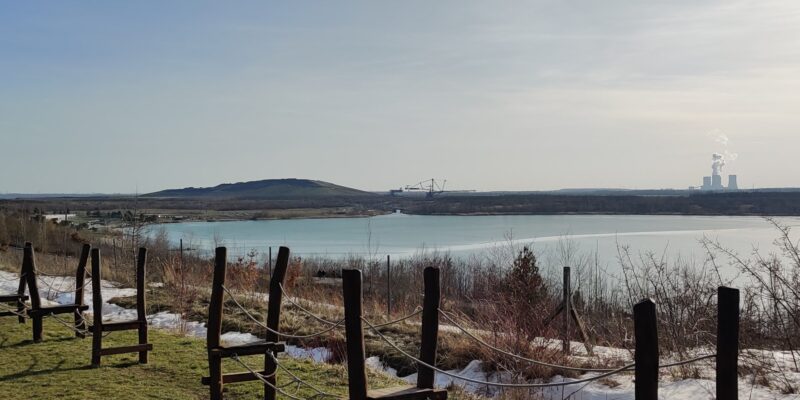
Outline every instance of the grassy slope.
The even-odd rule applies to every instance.
[[[3,399],[100,399],[115,398],[138,399],[199,399],[208,397],[207,387],[200,384],[200,377],[207,373],[207,361],[204,341],[175,335],[157,330],[150,330],[150,341],[155,346],[148,365],[138,365],[136,353],[103,357],[103,366],[97,369],[90,368],[91,339],[76,339],[67,328],[52,320],[46,318],[44,342],[35,344],[30,341],[30,323],[23,325],[17,323],[16,318],[0,317],[0,391]],[[283,358],[281,363],[304,379],[327,391],[339,394],[346,394],[346,373],[344,367]],[[263,385],[258,382],[227,385],[226,399],[260,399]],[[135,331],[112,333],[104,339],[104,347],[109,347],[136,343]],[[395,383],[385,376],[370,372],[369,382],[372,388],[391,386]],[[245,359],[253,369],[263,364],[263,357],[253,356]],[[231,372],[244,370],[241,366],[230,361],[224,367],[224,371]],[[305,398],[314,394],[308,390],[301,390],[297,396]],[[279,384],[288,382],[286,373],[279,373]]]

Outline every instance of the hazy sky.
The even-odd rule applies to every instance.
[[[741,187],[800,186],[800,3],[796,1],[604,1],[500,2],[478,1],[327,2],[73,1],[25,2],[0,0],[0,192],[129,192],[282,177],[313,178],[369,190],[390,189],[431,177],[447,179],[449,188],[532,190],[571,187],[681,188],[700,184],[702,176],[710,174],[712,152],[729,153],[725,173],[738,173]]]

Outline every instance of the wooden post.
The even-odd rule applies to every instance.
[[[215,255],[215,264],[213,274],[213,278],[212,291],[210,299],[207,329],[207,346],[209,357],[209,367],[210,373],[209,377],[210,397],[213,400],[218,400],[222,399],[223,382],[222,379],[221,358],[218,353],[212,353],[212,349],[219,347],[221,334],[223,305],[223,287],[225,282],[226,270],[226,247],[217,247]]]
[[[650,299],[645,299],[634,306],[635,354],[635,400],[658,400],[658,393],[659,353],[655,302]]]
[[[268,274],[271,280],[272,274],[272,246],[269,246],[268,255]]]
[[[23,257],[23,268],[28,288],[32,311],[41,309],[41,301],[38,289],[38,284],[36,280],[36,270],[33,245],[29,242],[25,245]],[[39,313],[35,313],[31,316],[33,323],[33,340],[38,343],[42,341],[42,333],[43,329],[42,320],[43,316]]]
[[[139,322],[138,333],[138,340],[140,345],[146,345],[148,342],[148,328],[146,316],[146,271],[147,249],[143,247],[139,249],[137,260],[136,281],[137,287],[137,321]],[[143,364],[148,364],[148,351],[139,351],[139,362]]]
[[[92,285],[93,313],[92,340],[92,353],[91,366],[98,367],[101,361],[101,357],[100,352],[102,348],[102,306],[101,277],[101,269],[100,250],[96,248],[91,250]]]
[[[432,267],[426,267],[424,271],[424,294],[421,335],[420,360],[430,365],[435,365],[437,348],[439,316],[440,294],[440,288],[439,269]],[[432,389],[434,384],[434,370],[419,364],[418,369],[417,389]]]
[[[716,399],[738,400],[738,363],[739,321],[740,312],[739,307],[739,289],[720,286],[718,290],[718,322],[716,368]]]
[[[267,327],[275,331],[279,331],[279,326],[282,298],[283,292],[281,286],[288,268],[290,253],[289,248],[281,246],[279,250],[274,273],[270,278],[270,284],[267,317]],[[275,374],[277,367],[273,357],[266,356],[265,359],[265,373],[268,377],[266,379],[271,385],[275,386],[277,381]],[[265,382],[264,389],[264,396],[265,400],[274,400],[276,397],[276,390]],[[279,338],[276,333],[266,331],[266,342],[278,342]],[[278,353],[273,351],[273,355],[277,357]]]
[[[17,293],[20,297],[17,308],[18,318],[18,323],[25,323],[26,318],[22,316],[25,312],[25,304],[21,297],[25,294],[27,279],[27,271],[25,262],[23,256],[23,264],[20,273],[20,278]],[[25,248],[26,248],[32,245],[30,242],[25,242]]]
[[[78,305],[84,305],[84,289],[86,273],[86,267],[90,253],[91,247],[89,244],[83,244],[76,275],[75,286],[75,299],[74,303]],[[84,318],[83,311],[76,309],[74,312],[74,316],[76,333],[76,337],[85,338],[86,334],[82,333],[87,329],[86,322]]]
[[[562,338],[562,349],[563,353],[569,355],[570,353],[570,346],[569,329],[571,314],[571,290],[570,271],[570,267],[566,266],[563,269],[563,297],[564,311],[562,317],[563,317]]]
[[[367,396],[367,387],[365,363],[365,348],[362,327],[362,276],[361,271],[353,269],[342,270],[345,325],[349,396],[349,400],[365,400]]]
[[[387,265],[386,263],[387,269],[386,271],[387,275],[387,316],[391,316],[391,276],[390,274],[391,270],[390,255],[387,255]]]

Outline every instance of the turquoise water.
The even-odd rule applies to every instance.
[[[596,253],[600,263],[613,264],[617,261],[618,246],[628,246],[635,255],[653,252],[661,256],[703,259],[705,254],[699,242],[704,236],[717,240],[727,247],[746,255],[756,247],[765,253],[775,250],[772,242],[778,235],[770,223],[759,217],[654,216],[624,215],[547,215],[489,216],[422,216],[397,213],[367,218],[348,218],[176,223],[157,225],[151,228],[151,235],[162,229],[174,245],[182,238],[185,246],[209,253],[217,245],[226,245],[232,254],[244,254],[252,249],[266,254],[268,247],[289,246],[295,255],[310,256],[345,257],[349,255],[407,257],[421,252],[446,251],[457,257],[492,256],[513,246],[530,245],[544,257],[563,257],[563,249],[568,245],[582,253]],[[800,218],[780,218],[781,223],[800,226]]]

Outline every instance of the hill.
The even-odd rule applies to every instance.
[[[148,197],[169,198],[225,198],[248,199],[280,199],[303,198],[348,197],[377,196],[375,194],[322,181],[291,178],[293,179],[272,179],[255,181],[221,184],[215,187],[201,188],[190,187],[181,189],[169,189],[144,195]]]

